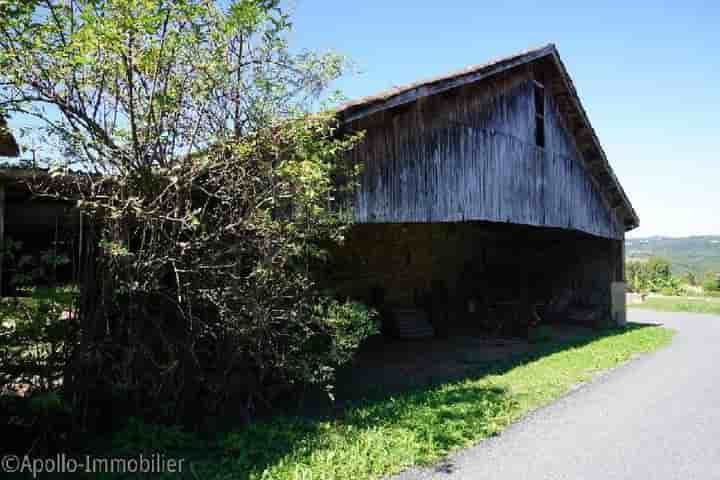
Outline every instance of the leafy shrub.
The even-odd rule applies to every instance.
[[[681,278],[681,281],[685,284],[692,287],[697,286],[698,283],[696,275],[693,272],[689,271],[683,274]]]
[[[314,322],[324,326],[325,335],[311,340],[299,352],[297,358],[290,364],[290,368],[297,379],[308,382],[329,385],[336,368],[345,364],[350,361],[363,340],[372,335],[379,333],[379,325],[376,321],[376,314],[364,305],[356,302],[342,302],[326,299],[319,302],[314,308],[312,316]],[[316,368],[322,364],[322,368]]]
[[[644,262],[638,261],[631,261],[626,264],[626,277],[630,290],[634,292],[646,292],[661,293],[665,295],[681,295],[683,292],[680,280],[671,275],[671,266],[668,260],[658,257],[651,257],[648,261]]]
[[[43,290],[30,297],[5,299],[0,306],[0,424],[7,433],[2,440],[8,442],[2,450],[25,454],[32,447],[35,454],[56,451],[65,440],[73,425],[71,405],[64,400],[61,391],[62,380],[77,338],[77,321],[71,314],[72,291]]]
[[[77,322],[69,305],[58,301],[59,295],[46,298],[11,298],[3,300],[0,309],[0,389],[8,389],[11,385],[20,384],[32,391],[51,391],[59,384],[75,344],[77,333]]]
[[[703,283],[703,290],[707,292],[720,292],[720,274],[712,272],[708,272],[705,277]]]
[[[101,234],[97,278],[105,278],[105,290],[94,290],[95,282],[85,282],[84,296],[100,311],[83,311],[85,346],[93,351],[78,354],[71,388],[77,397],[90,389],[96,396],[92,403],[113,402],[141,409],[133,413],[170,421],[206,415],[228,415],[246,421],[258,411],[271,409],[281,395],[313,383],[330,387],[336,368],[349,360],[363,338],[377,332],[373,315],[360,304],[336,301],[320,290],[320,266],[328,261],[328,247],[341,242],[352,220],[342,201],[354,184],[356,168],[343,164],[341,154],[353,146],[357,137],[335,137],[335,121],[323,115],[287,121],[275,128],[259,131],[247,140],[215,145],[201,155],[187,158],[167,171],[148,176],[131,176],[126,180],[135,196],[127,198],[117,191],[112,201],[94,200],[109,212]],[[118,236],[128,224],[131,231]]]
[[[39,252],[28,251],[24,246],[23,242],[6,237],[1,248],[3,255],[3,267],[10,275],[10,286],[14,288],[29,288],[39,285],[46,285],[53,286],[57,283],[58,269],[70,263],[70,259],[66,253],[53,249],[44,250]]]

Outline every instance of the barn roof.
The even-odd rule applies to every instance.
[[[8,129],[6,120],[0,115],[0,156],[15,157],[19,155],[19,149],[14,137],[12,135]]]
[[[569,130],[573,135],[588,170],[605,195],[611,208],[617,211],[624,224],[625,230],[631,230],[639,226],[639,219],[608,161],[605,153],[591,124],[573,83],[554,44],[549,44],[542,47],[525,51],[478,65],[474,65],[451,73],[397,87],[343,104],[337,108],[337,114],[345,124],[373,114],[409,103],[421,98],[433,95],[472,83],[485,80],[514,68],[542,62],[550,64],[555,74],[546,79],[546,88],[553,96],[563,116]]]

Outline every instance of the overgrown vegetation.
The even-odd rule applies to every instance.
[[[0,304],[0,418],[5,434],[0,442],[3,452],[17,451],[44,454],[54,451],[62,445],[72,425],[71,413],[59,394],[62,378],[77,338],[77,322],[72,312],[77,290],[70,288],[33,288],[24,290],[26,297],[4,298]]]
[[[720,293],[720,273],[708,272],[705,276],[702,285],[704,292],[715,294]]]
[[[23,247],[23,242],[15,240],[9,236],[5,236],[0,253],[2,260],[3,274],[10,278],[4,293],[11,296],[18,291],[33,289],[38,286],[53,288],[58,282],[58,270],[70,263],[70,258],[65,252],[57,247],[57,241],[53,248],[37,251]]]
[[[651,257],[645,261],[631,260],[626,262],[626,277],[630,291],[642,293],[657,293],[668,296],[678,296],[685,295],[694,296],[705,295],[709,296],[720,293],[720,274],[707,272],[701,280],[692,272],[686,272],[679,277],[673,276],[671,262],[667,259],[660,257]]]
[[[663,258],[656,257],[652,257],[646,261],[630,261],[626,263],[626,277],[630,290],[636,292],[647,292],[662,293],[668,295],[677,295],[682,292],[680,280],[672,276],[670,262]]]
[[[511,422],[565,393],[569,388],[640,353],[653,351],[669,342],[673,332],[660,327],[631,324],[626,330],[605,331],[567,343],[553,342],[546,344],[529,357],[518,357],[503,363],[480,367],[476,377],[461,381],[413,391],[393,397],[369,402],[350,408],[337,418],[325,419],[279,417],[267,422],[258,422],[245,429],[223,433],[209,438],[186,433],[176,428],[165,428],[133,421],[101,449],[103,453],[135,453],[139,450],[158,451],[192,460],[194,474],[201,478],[282,479],[371,479],[394,473],[415,464],[429,464],[456,450],[499,432]]]
[[[280,397],[301,393],[309,385],[331,387],[335,369],[349,360],[360,342],[377,329],[368,309],[321,289],[313,273],[352,222],[346,202],[353,190],[358,169],[343,162],[344,154],[360,137],[340,132],[331,114],[312,114],[320,95],[347,65],[338,55],[291,51],[285,39],[291,23],[277,0],[246,0],[216,3],[202,0],[89,0],[27,1],[0,1],[0,112],[29,114],[43,122],[47,140],[59,146],[57,163],[49,164],[49,176],[38,175],[30,184],[35,193],[75,201],[88,220],[77,316],[78,335],[65,338],[66,359],[59,394],[81,428],[113,428],[108,409],[117,417],[132,414],[159,421],[196,424],[215,414],[245,422],[274,407]]]

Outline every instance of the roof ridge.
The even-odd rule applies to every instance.
[[[477,73],[483,70],[490,70],[494,67],[526,57],[532,57],[532,59],[558,52],[554,43],[548,43],[539,47],[531,48],[509,55],[493,59],[483,63],[472,64],[460,69],[455,70],[439,75],[398,86],[395,86],[382,90],[375,94],[357,98],[344,103],[335,108],[335,111],[340,114],[356,107],[360,107],[364,105],[381,101],[387,100],[393,97],[417,88],[428,86],[432,84],[449,80]]]

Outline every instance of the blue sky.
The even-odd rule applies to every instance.
[[[292,42],[296,48],[331,49],[351,57],[361,72],[343,79],[335,85],[349,98],[353,98],[548,43],[555,43],[575,83],[585,107],[611,163],[641,219],[641,227],[630,236],[720,234],[720,10],[720,2],[530,2],[438,1],[370,0],[355,2],[295,0]]]

